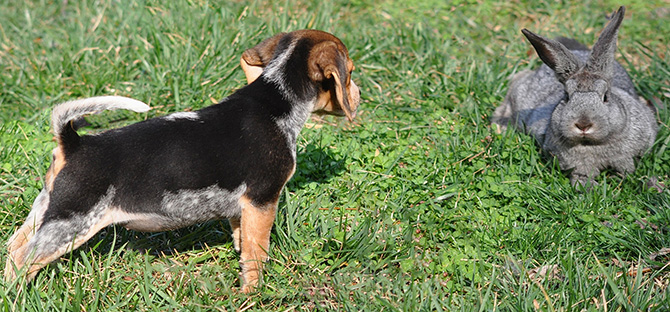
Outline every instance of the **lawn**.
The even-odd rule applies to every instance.
[[[140,99],[154,108],[148,113],[109,112],[90,117],[90,132],[121,126],[147,118],[212,105],[246,83],[238,62],[242,52],[278,32],[314,27],[341,37],[357,67],[353,77],[362,92],[358,118],[352,123],[333,117],[309,119],[299,138],[297,172],[282,193],[271,241],[270,257],[259,292],[251,295],[239,294],[239,257],[234,250],[227,221],[214,221],[171,232],[147,233],[130,231],[119,226],[106,228],[83,246],[42,270],[33,283],[0,281],[0,308],[10,311],[268,311],[436,311],[669,311],[670,305],[670,189],[647,189],[649,179],[657,179],[659,185],[670,185],[669,113],[670,97],[670,4],[665,0],[629,1],[619,37],[618,59],[628,70],[640,94],[657,106],[660,129],[656,143],[639,162],[636,172],[624,178],[608,171],[597,178],[598,186],[588,191],[576,191],[554,161],[545,158],[530,136],[512,131],[497,135],[488,120],[505,95],[510,74],[540,65],[538,58],[519,30],[525,28],[547,36],[569,35],[590,46],[619,3],[611,1],[433,1],[218,1],[38,0],[3,2],[0,17],[0,240],[3,244],[27,216],[51,160],[50,114],[53,106],[64,101],[96,95],[121,95]],[[8,253],[0,248],[3,265]]]

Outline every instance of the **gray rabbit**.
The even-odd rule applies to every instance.
[[[658,128],[653,109],[639,98],[632,82],[626,71],[614,58],[618,29],[624,17],[625,9],[622,5],[614,15],[611,21],[605,28],[591,51],[575,40],[564,38],[552,40],[523,29],[523,33],[533,46],[544,64],[535,71],[525,70],[512,77],[504,103],[494,111],[492,122],[498,124],[503,131],[510,122],[519,129],[533,135],[544,151],[557,158],[561,169],[569,172],[572,186],[579,184],[588,187],[596,182],[592,181],[603,169],[611,168],[622,174],[631,173],[635,168],[634,158],[642,156],[654,143]]]

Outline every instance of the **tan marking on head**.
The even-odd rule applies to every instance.
[[[53,155],[53,161],[46,174],[45,180],[47,190],[49,191],[53,190],[53,184],[56,177],[66,164],[67,162],[65,158],[65,154],[63,152],[61,147],[55,147],[52,153]]]
[[[309,66],[309,76],[316,82],[321,83],[322,87],[316,103],[312,112],[319,113],[324,113],[336,115],[346,115],[349,120],[353,122],[360,100],[360,90],[351,79],[351,74],[354,68],[353,62],[349,57],[346,47],[335,37],[336,41],[332,40],[322,42],[315,45],[311,51],[308,62]]]
[[[270,233],[275,219],[277,207],[277,201],[272,202],[260,207],[255,206],[250,198],[243,194],[239,201],[242,208],[240,222],[240,247],[241,251],[240,262],[242,269],[242,279],[243,277],[242,292],[247,293],[253,291],[257,285],[263,266],[263,262],[267,260],[268,256]]]
[[[296,40],[309,37],[314,44],[309,56],[309,75],[311,79],[323,85],[323,90],[319,91],[318,98],[313,110],[316,114],[329,114],[341,116],[346,116],[351,122],[355,118],[360,99],[360,91],[358,87],[351,79],[351,74],[354,69],[353,61],[349,57],[348,49],[338,38],[329,33],[317,30],[300,30],[289,33],[281,33],[265,40],[256,46],[245,51],[241,58],[241,66],[246,76],[248,84],[255,81],[262,73],[275,54],[278,42],[285,36],[290,35]]]
[[[257,45],[243,52],[240,63],[249,84],[256,80],[261,74],[264,68],[268,65],[274,54],[277,45],[281,38],[287,34],[285,33],[280,33],[263,41]]]
[[[263,71],[263,67],[259,66],[253,66],[246,62],[244,58],[240,59],[241,67],[243,70],[245,74],[247,81],[248,85],[249,84],[256,80],[261,75]]]

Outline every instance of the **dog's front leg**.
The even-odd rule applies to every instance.
[[[228,221],[231,228],[232,234],[232,238],[234,246],[235,251],[239,253],[240,251],[240,219],[239,217],[237,218],[229,218]]]
[[[268,257],[270,233],[275,219],[277,207],[277,201],[261,207],[254,205],[250,199],[243,197],[241,201],[242,205],[242,210],[240,224],[240,245],[241,249],[240,264],[242,271],[242,292],[247,293],[252,292],[257,285],[263,267],[263,263]]]

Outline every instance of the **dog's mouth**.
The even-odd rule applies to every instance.
[[[332,115],[340,117],[342,117],[346,116],[346,113],[343,111],[345,110],[339,109],[330,110],[323,108],[319,109],[318,109],[312,112],[313,113],[317,115]],[[356,114],[356,112],[353,112],[352,114],[354,118]]]
[[[360,90],[352,83],[353,87],[348,88],[349,98],[341,104],[336,96],[334,91],[330,92],[324,92],[320,93],[311,113],[319,115],[332,115],[340,117],[347,117],[351,122],[356,117],[360,99]],[[342,105],[347,105],[347,107],[342,107]]]

